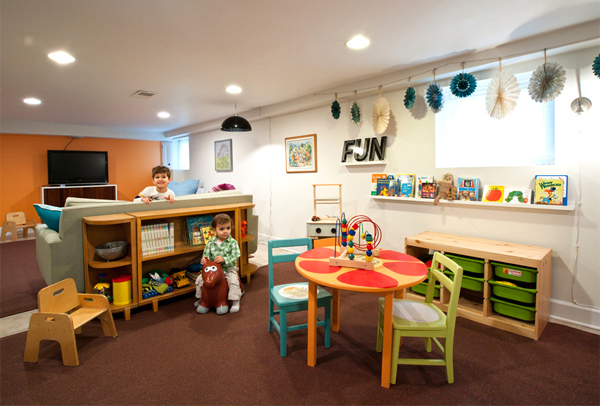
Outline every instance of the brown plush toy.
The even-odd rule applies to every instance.
[[[447,200],[451,201],[456,199],[457,188],[453,184],[453,175],[449,173],[443,175],[442,181],[438,182],[439,187],[438,192],[434,200],[433,204],[437,205],[440,199],[444,198]]]

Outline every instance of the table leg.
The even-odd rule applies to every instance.
[[[307,362],[308,366],[314,367],[316,364],[317,340],[316,332],[317,326],[317,284],[314,282],[309,280],[308,305],[308,341]]]
[[[339,289],[333,289],[332,292],[332,321],[331,330],[335,332],[339,332],[339,320],[340,322],[339,316],[340,302]]]
[[[381,387],[390,388],[391,362],[392,332],[393,303],[394,293],[393,291],[385,294],[384,311],[383,336],[382,367]]]

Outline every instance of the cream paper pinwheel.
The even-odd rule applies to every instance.
[[[488,87],[486,98],[486,108],[489,115],[493,118],[501,119],[507,116],[515,108],[520,92],[519,85],[516,78],[513,74],[506,72],[502,72],[500,66],[500,71],[494,77]]]
[[[386,130],[389,122],[390,116],[390,108],[387,100],[381,96],[381,85],[379,88],[380,93],[379,97],[374,106],[372,114],[373,123],[373,127],[376,133],[381,134]]]

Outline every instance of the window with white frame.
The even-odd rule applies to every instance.
[[[501,119],[491,118],[487,112],[485,102],[487,89],[491,79],[478,81],[476,91],[467,98],[456,98],[447,86],[443,88],[444,103],[442,110],[435,115],[435,154],[436,168],[477,167],[499,167],[545,165],[553,165],[555,161],[555,101],[544,103],[534,102],[527,91],[531,72],[515,74],[520,87],[520,93],[515,109],[507,116]]]
[[[177,170],[189,170],[190,168],[189,140],[189,137],[182,137],[172,141],[172,169]]]

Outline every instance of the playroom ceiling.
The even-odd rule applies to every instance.
[[[295,99],[456,55],[464,55],[510,42],[600,18],[600,2],[596,0],[509,0],[497,1],[465,0],[446,1],[434,0],[126,0],[1,0],[1,119],[6,120],[104,127],[157,132],[164,132],[233,115],[236,102],[238,113]],[[360,33],[371,40],[371,46],[360,51],[348,49],[343,43]],[[77,59],[71,65],[58,65],[46,56],[57,49],[67,51]],[[148,99],[129,97],[139,90],[157,93]],[[42,105],[28,106],[22,102],[27,96],[42,99]],[[240,86],[243,92],[233,96],[224,89],[233,84]],[[168,111],[172,117],[163,120],[157,117],[159,111]]]

